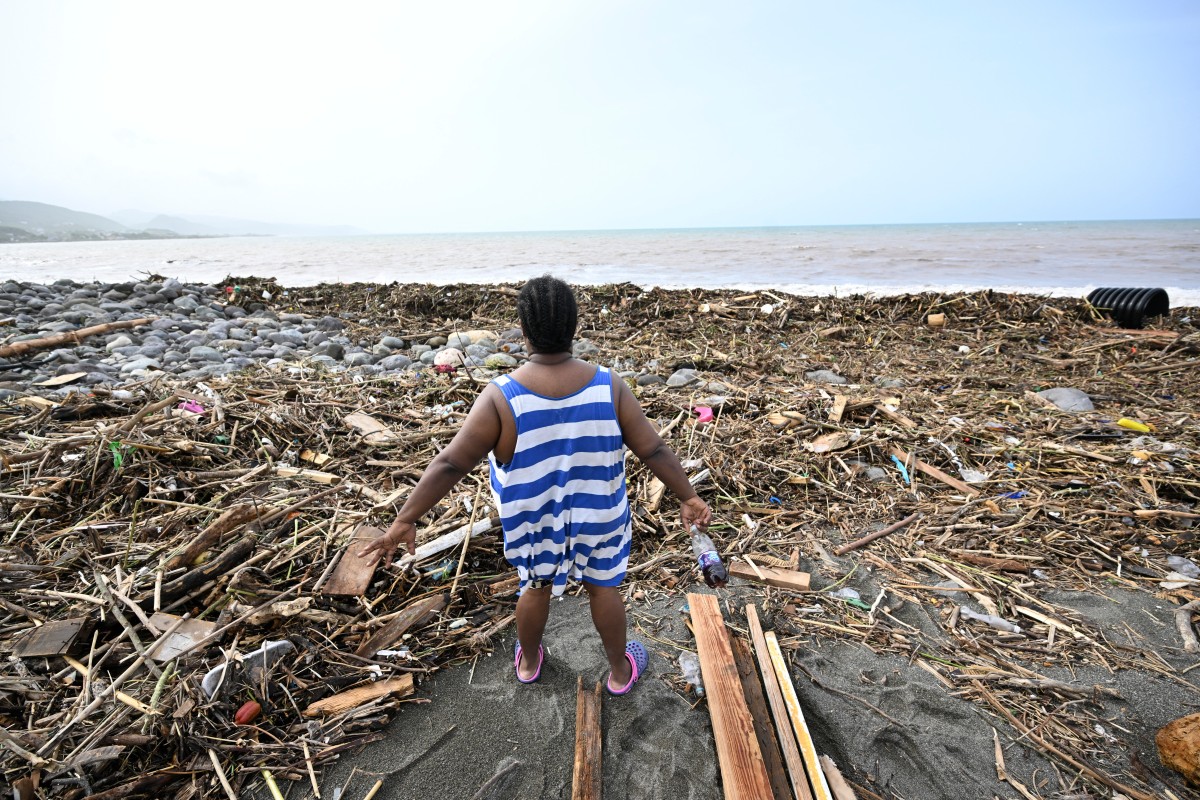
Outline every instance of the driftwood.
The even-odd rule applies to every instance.
[[[759,746],[771,784],[775,800],[789,800],[793,797],[782,757],[779,743],[753,656],[746,641],[731,631],[729,636],[731,648],[741,681],[743,694],[752,717]]]
[[[866,535],[852,542],[840,546],[834,549],[834,555],[840,556],[864,546],[869,543],[906,527],[921,516],[919,512],[915,512],[907,517],[880,530]]]
[[[602,737],[601,714],[601,684],[597,681],[594,690],[585,690],[582,676],[577,676],[576,734],[572,786],[572,800],[602,800]]]
[[[745,607],[748,626],[775,728],[777,739],[781,747],[787,770],[797,800],[813,800],[809,786],[804,761],[793,730],[786,700],[780,685],[757,612],[757,607],[751,604]]]
[[[154,322],[154,318],[141,318],[132,320],[110,322],[40,338],[20,341],[0,346],[0,358],[18,357],[32,351],[81,343],[82,339],[116,330],[136,327]]]

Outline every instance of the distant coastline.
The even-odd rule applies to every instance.
[[[74,231],[47,235],[12,226],[0,226],[0,244],[27,244],[73,242],[151,240],[228,238],[227,234],[181,234],[171,231],[135,231],[121,232],[99,231]],[[243,234],[247,236],[269,236],[269,234]]]

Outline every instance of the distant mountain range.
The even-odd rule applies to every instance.
[[[130,210],[121,211],[106,217],[48,204],[25,201],[0,201],[0,242],[83,241],[91,240],[179,238],[232,236],[320,236],[359,235],[367,232],[350,226],[317,226],[284,224],[201,215],[188,218]]]

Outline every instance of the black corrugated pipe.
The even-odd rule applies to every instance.
[[[1170,307],[1168,293],[1160,288],[1096,288],[1087,297],[1087,302],[1125,328],[1142,328],[1144,317],[1168,315]]]

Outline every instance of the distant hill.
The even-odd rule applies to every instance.
[[[264,235],[269,236],[327,236],[362,235],[368,232],[351,226],[332,226],[277,223],[199,214],[173,215],[156,214],[134,209],[126,209],[108,215],[113,219],[131,228],[138,229],[165,228],[183,234],[210,236]]]
[[[111,219],[97,215],[42,203],[25,201],[0,201],[0,227],[19,229],[48,240],[103,238],[108,238],[113,235],[131,233],[127,227]]]

